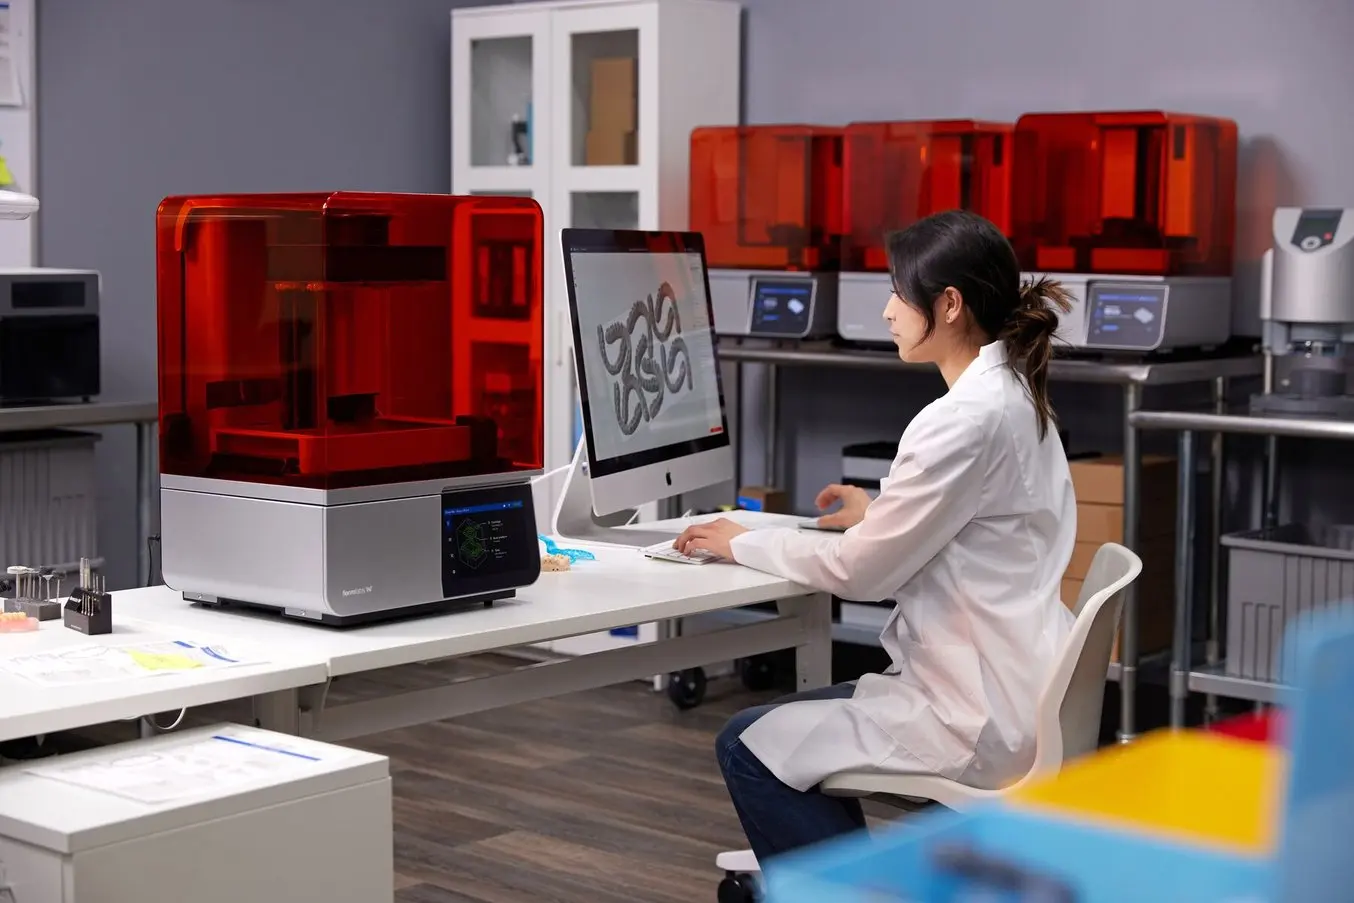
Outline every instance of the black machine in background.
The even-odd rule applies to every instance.
[[[100,393],[99,275],[96,271],[40,268],[0,269],[0,405],[28,405],[91,400]]]

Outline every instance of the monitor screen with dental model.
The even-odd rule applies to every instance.
[[[603,517],[733,478],[733,460],[722,394],[702,237],[695,233],[565,229],[561,234],[580,396],[592,514]],[[645,544],[637,532],[629,544]]]

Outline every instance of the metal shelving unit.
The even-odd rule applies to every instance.
[[[138,542],[138,581],[150,568],[148,538],[153,518],[157,477],[155,470],[155,429],[158,419],[158,402],[93,402],[21,407],[0,407],[0,434],[52,429],[73,429],[132,424],[136,428],[137,470],[136,480],[138,504],[136,519]]]
[[[1221,435],[1250,435],[1271,438],[1299,438],[1354,442],[1354,422],[1296,419],[1238,414],[1153,411],[1136,411],[1128,418],[1135,429],[1178,432],[1179,502],[1176,561],[1176,612],[1170,683],[1173,726],[1183,726],[1186,699],[1191,691],[1265,704],[1282,701],[1288,690],[1284,684],[1227,674],[1225,660],[1209,661],[1202,666],[1194,666],[1192,635],[1195,601],[1193,554],[1196,529],[1192,501],[1196,477],[1195,468],[1197,434]],[[1272,476],[1265,481],[1264,512],[1272,512],[1278,481]],[[1218,589],[1216,579],[1209,589],[1210,623],[1217,624]],[[1211,553],[1216,556],[1221,537],[1216,518],[1208,534]],[[1267,464],[1271,474],[1276,473],[1271,450]]]
[[[1223,409],[1230,379],[1260,377],[1264,366],[1260,355],[1249,354],[1171,360],[1103,361],[1057,357],[1050,366],[1050,378],[1055,381],[1118,386],[1122,388],[1124,428],[1124,534],[1127,547],[1136,548],[1140,515],[1139,489],[1142,459],[1137,420],[1145,387],[1210,383],[1215,409]],[[802,367],[929,372],[929,366],[903,363],[894,352],[848,348],[826,343],[781,343],[721,338],[718,351],[721,360],[739,367],[750,364],[767,367],[764,435],[775,438],[779,433],[780,420],[777,401],[777,372],[780,367]],[[1120,665],[1111,667],[1111,680],[1118,671],[1121,699],[1120,741],[1127,742],[1136,737],[1136,691],[1140,668],[1146,663],[1138,651],[1138,628],[1135,587],[1130,587],[1126,595],[1120,641]],[[776,441],[768,441],[766,473],[779,473]],[[1221,443],[1213,444],[1215,480],[1221,473]]]

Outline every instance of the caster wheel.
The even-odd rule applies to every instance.
[[[668,695],[673,704],[680,710],[687,710],[699,706],[705,697],[707,678],[702,667],[670,673],[667,690]]]
[[[717,894],[717,903],[756,903],[759,899],[756,881],[751,875],[730,873],[719,884]]]
[[[745,688],[754,691],[762,691],[772,689],[775,684],[775,674],[772,660],[767,656],[759,655],[738,660],[738,670],[740,678]]]

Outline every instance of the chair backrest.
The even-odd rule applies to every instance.
[[[1098,744],[1106,678],[1121,617],[1125,590],[1143,570],[1140,558],[1122,545],[1107,542],[1097,551],[1089,570],[1075,608],[1076,619],[1064,648],[1041,694],[1037,712],[1035,763],[1024,780],[1058,771],[1063,762],[1093,751]]]

